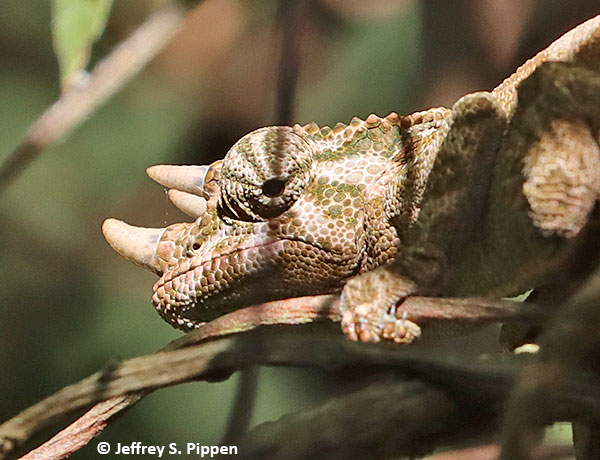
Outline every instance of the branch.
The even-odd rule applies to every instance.
[[[363,389],[335,398],[313,408],[284,416],[275,423],[265,423],[252,430],[239,446],[244,458],[307,460],[314,458],[326,458],[330,460],[352,458],[368,459],[420,457],[442,445],[459,445],[477,439],[493,437],[501,410],[501,396],[480,398],[484,393],[467,385],[461,388],[454,381],[449,388],[431,384],[424,380],[403,381],[388,377]],[[500,452],[499,446],[478,447],[441,455],[432,459],[497,460]],[[555,446],[538,449],[530,460],[564,458],[565,453],[573,454],[573,446]]]
[[[565,304],[553,317],[547,328],[539,339],[540,353],[532,363],[524,369],[509,400],[505,416],[502,450],[502,459],[523,460],[530,458],[533,450],[538,443],[540,430],[548,423],[548,412],[555,408],[555,395],[562,393],[566,387],[573,384],[577,369],[590,369],[593,375],[597,375],[600,356],[600,337],[598,333],[600,326],[600,310],[597,305],[600,294],[600,286],[597,282],[598,278],[592,278],[576,299]],[[597,458],[598,448],[596,438],[592,437],[586,441],[591,444],[585,448],[581,446],[581,452],[593,448],[595,455],[581,456],[581,458]],[[591,424],[595,426],[600,426],[597,422]]]
[[[162,11],[155,13],[128,38],[123,42],[106,58],[97,65],[91,73],[88,82],[80,87],[76,87],[68,91],[55,103],[44,112],[30,127],[23,142],[8,156],[0,166],[0,193],[47,147],[68,134],[79,125],[93,112],[120,90],[152,60],[170,41],[177,31],[185,15],[182,7],[170,6]]]
[[[415,386],[417,399],[433,400],[434,394],[449,395],[451,416],[433,421],[440,411],[423,411],[408,400],[391,406],[389,393],[380,390],[376,394],[360,393],[348,401],[364,401],[363,408],[379,408],[369,416],[364,412],[364,420],[376,418],[385,427],[398,431],[398,424],[384,421],[406,420],[412,407],[416,413],[412,417],[413,425],[405,427],[404,444],[395,444],[398,451],[416,448],[409,434],[414,426],[428,425],[436,427],[440,432],[428,441],[427,450],[441,443],[452,443],[463,429],[463,440],[485,427],[493,426],[521,365],[518,357],[499,356],[475,363],[457,353],[413,347],[380,346],[350,342],[340,334],[332,335],[330,331],[316,330],[313,326],[292,329],[271,328],[215,339],[208,342],[125,361],[109,372],[97,373],[79,383],[66,388],[1,426],[0,436],[5,439],[10,432],[16,433],[23,421],[35,417],[44,417],[43,409],[53,412],[54,417],[88,406],[100,400],[126,394],[138,397],[137,392],[199,379],[208,380],[222,379],[236,370],[255,365],[280,365],[309,366],[340,375],[353,375],[369,381],[382,372],[388,377],[400,374],[422,380],[422,382],[390,382],[399,393],[407,391],[405,384]],[[242,452],[261,452],[260,458],[268,458],[289,444],[292,438],[304,439],[310,433],[312,443],[302,444],[307,459],[314,449],[331,443],[330,418],[352,413],[353,403],[343,412],[344,402],[330,406],[332,411],[316,412],[310,424],[304,424],[310,412],[290,415],[286,423],[260,426],[260,436],[253,432],[242,444]],[[560,419],[577,414],[587,414],[589,421],[600,421],[600,385],[598,380],[581,380],[556,396],[556,411],[549,416]],[[73,445],[81,446],[99,432],[92,424],[94,417],[92,413],[82,430],[74,424],[41,449],[56,448],[62,441],[64,449],[71,451]],[[368,430],[368,440],[355,436],[355,443],[345,440],[347,446],[362,450],[363,443],[381,442],[380,430]],[[69,440],[69,435],[81,438]],[[99,420],[107,421],[103,414]],[[377,458],[364,455],[360,458]]]
[[[112,369],[97,373],[77,384],[69,386],[26,410],[14,418],[0,425],[0,458],[5,458],[9,452],[25,444],[33,435],[62,419],[65,414],[72,414],[86,409],[100,401],[109,400],[105,403],[116,408],[112,411],[104,411],[103,406],[94,408],[92,414],[88,414],[69,431],[61,433],[50,441],[48,446],[56,450],[57,442],[62,441],[67,453],[71,446],[65,440],[77,435],[87,442],[100,433],[111,417],[133,405],[151,391],[162,386],[172,385],[210,374],[214,369],[206,366],[217,365],[210,360],[233,345],[228,338],[204,344],[207,340],[252,330],[259,326],[274,325],[296,325],[326,320],[339,321],[338,296],[331,295],[289,299],[241,309],[223,316],[172,342],[161,351],[153,355],[124,362]],[[531,305],[516,302],[475,299],[444,299],[420,297],[411,297],[402,304],[409,318],[419,322],[449,320],[478,323],[540,316],[541,312]],[[228,372],[247,367],[257,360],[255,355],[245,360],[239,360],[229,368]],[[181,357],[173,357],[166,352],[175,351],[185,354]],[[302,365],[320,366],[309,360]],[[300,365],[298,360],[291,359],[292,364]],[[190,352],[188,348],[201,346]],[[346,339],[342,338],[342,343],[347,344]],[[256,344],[252,348],[256,354]],[[185,364],[179,363],[183,359]]]
[[[486,445],[482,446],[474,447],[448,452],[428,457],[424,460],[498,460],[500,455],[500,445]],[[574,453],[573,445],[559,445],[541,446],[533,452],[531,460],[548,460],[569,458],[573,457]]]
[[[465,406],[452,400],[452,396],[436,386],[420,381],[400,381],[389,379],[372,384],[363,389],[335,398],[313,408],[283,416],[275,423],[265,423],[252,430],[239,446],[244,458],[304,460],[315,458],[326,458],[331,460],[352,458],[371,459],[416,457],[428,452],[451,431],[458,436],[465,427],[463,419]],[[478,432],[492,430],[492,425],[478,424]]]

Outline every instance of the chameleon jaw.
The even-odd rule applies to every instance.
[[[160,315],[174,327],[184,330],[192,329],[227,312],[249,305],[255,305],[268,301],[341,289],[343,279],[359,269],[358,258],[329,252],[325,249],[304,241],[282,238],[272,239],[256,244],[248,241],[223,253],[207,249],[205,253],[180,265],[176,271],[167,272],[154,284],[152,301]],[[290,262],[292,258],[297,258],[297,262]],[[305,269],[312,263],[311,270]],[[297,255],[303,253],[304,257]]]

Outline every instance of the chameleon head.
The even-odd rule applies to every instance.
[[[393,153],[391,147],[384,155],[365,152],[365,131],[363,122],[325,130],[314,125],[262,128],[243,137],[232,147],[223,160],[207,166],[181,166],[161,165],[148,168],[148,176],[169,189],[169,196],[175,205],[194,218],[195,222],[170,225],[165,229],[136,228],[115,219],[107,219],[103,226],[104,236],[114,249],[129,260],[157,273],[160,277],[154,287],[153,302],[164,319],[180,329],[190,329],[205,321],[241,307],[289,297],[329,292],[341,289],[344,281],[362,269],[367,241],[364,233],[365,201],[369,183],[374,182]],[[375,212],[375,217],[381,221],[381,213]]]

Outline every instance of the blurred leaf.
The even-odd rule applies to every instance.
[[[92,44],[103,34],[113,0],[53,0],[53,14],[52,29],[54,49],[59,61],[63,91],[76,83],[77,79],[81,77],[81,72],[88,63]]]

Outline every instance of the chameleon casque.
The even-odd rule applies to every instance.
[[[160,315],[173,326],[187,331],[229,311],[277,299],[341,291],[342,330],[353,340],[411,342],[421,334],[420,327],[402,312],[402,300],[412,295],[498,297],[516,294],[539,285],[550,274],[561,270],[566,258],[579,257],[577,241],[595,216],[600,189],[600,15],[575,28],[524,64],[493,91],[468,94],[457,101],[451,109],[436,108],[406,116],[354,118],[348,124],[320,127],[315,124],[266,127],[243,136],[222,159],[208,166],[152,166],[147,171],[150,177],[169,189],[169,198],[196,221],[158,229],[137,228],[111,218],[103,223],[103,233],[113,248],[127,259],[160,275],[151,298]]]

